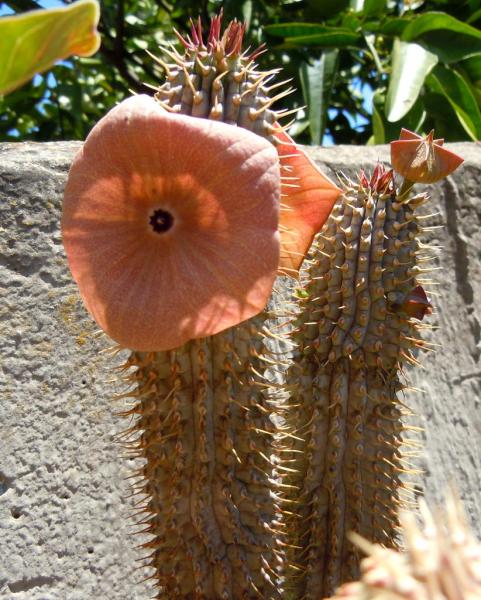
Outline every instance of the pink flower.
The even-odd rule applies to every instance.
[[[280,191],[278,158],[275,148],[264,139],[248,131],[219,122],[172,114],[162,109],[154,99],[142,95],[127,99],[107,114],[93,129],[71,167],[65,193],[62,226],[64,243],[71,270],[87,308],[102,329],[122,345],[135,350],[154,351],[177,347],[190,339],[212,335],[251,317],[263,309],[269,297],[279,262],[278,212]]]

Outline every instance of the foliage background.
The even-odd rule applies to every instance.
[[[481,0],[207,0],[104,0],[101,4],[101,48],[95,56],[64,61],[16,91],[0,99],[0,141],[84,139],[95,122],[117,102],[133,92],[153,93],[143,83],[158,84],[164,76],[144,50],[159,54],[158,46],[174,40],[173,27],[185,33],[190,18],[200,16],[207,25],[210,15],[222,9],[227,20],[235,17],[248,23],[247,44],[255,46],[266,41],[269,50],[259,57],[259,67],[266,69],[282,66],[284,79],[292,79],[297,91],[282,102],[285,108],[307,106],[298,115],[291,132],[301,143],[323,143],[347,144],[382,143],[398,137],[401,125],[420,132],[435,128],[437,135],[451,141],[481,139]],[[61,0],[8,0],[0,3],[0,14],[18,13],[37,8],[62,4]]]

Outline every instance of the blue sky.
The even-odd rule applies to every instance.
[[[65,4],[60,0],[39,0],[39,4],[44,8],[50,8],[54,7],[65,6]],[[0,9],[0,16],[11,14],[14,12],[2,3]]]

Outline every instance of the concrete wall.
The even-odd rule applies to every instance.
[[[101,351],[110,346],[105,336],[95,334],[97,328],[83,309],[67,267],[59,230],[62,193],[70,162],[80,143],[63,142],[44,144],[0,144],[0,600],[13,600],[143,600],[152,596],[149,583],[138,583],[144,573],[133,571],[139,556],[133,548],[142,539],[131,537],[132,523],[129,517],[135,499],[128,499],[128,476],[135,462],[122,458],[122,449],[113,439],[127,424],[114,414],[116,409],[112,397],[120,387],[111,381],[113,367],[123,359]],[[467,160],[453,177],[433,187],[431,208],[439,214],[426,220],[428,225],[444,225],[427,233],[432,242],[443,246],[435,261],[440,270],[431,275],[437,281],[436,314],[428,320],[440,330],[427,333],[427,339],[441,344],[436,353],[421,357],[425,369],[408,373],[413,385],[426,391],[407,395],[406,401],[418,415],[413,422],[426,428],[420,436],[427,448],[421,461],[426,473],[422,483],[429,498],[440,500],[448,482],[453,481],[460,491],[472,522],[480,534],[481,506],[481,411],[481,198],[481,149],[475,144],[456,144],[453,149]],[[361,165],[371,171],[377,159],[388,160],[387,147],[336,147],[309,151],[330,174],[340,170],[352,175]]]

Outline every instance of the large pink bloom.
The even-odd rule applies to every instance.
[[[137,350],[162,350],[177,347],[189,339],[211,335],[251,317],[263,309],[270,293],[279,263],[278,205],[280,193],[278,157],[274,147],[256,134],[223,123],[168,113],[148,96],[136,96],[126,100],[107,114],[93,129],[71,167],[65,193],[62,226],[64,242],[71,270],[86,306],[102,329],[122,345]]]

